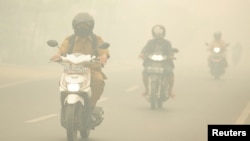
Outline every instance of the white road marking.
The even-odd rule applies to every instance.
[[[34,123],[46,120],[56,117],[58,117],[58,114],[49,114],[51,115],[40,116],[42,117],[37,117],[37,118],[25,121],[27,123]],[[107,98],[102,98],[97,102],[100,102],[108,100],[110,98],[105,97]]]
[[[24,122],[29,123],[33,123],[45,120],[55,117],[59,116],[56,114],[51,114],[49,115],[43,116],[30,120]]]
[[[127,89],[126,88],[126,92],[131,92],[139,88],[140,87],[136,85],[131,87]]]
[[[33,81],[47,79],[52,77],[43,77],[41,78],[34,78],[26,80],[18,81],[4,84],[0,85],[0,89],[3,88],[14,86],[26,83],[32,82]]]
[[[105,97],[107,98],[102,98],[99,100],[97,101],[100,102],[105,101],[109,99],[110,98]]]
[[[235,124],[244,124],[250,114],[250,101],[249,101],[246,106],[237,120],[236,120]]]

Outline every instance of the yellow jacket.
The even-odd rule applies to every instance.
[[[74,46],[72,52],[74,53],[91,54],[93,53],[92,42],[93,38],[92,40],[91,37],[82,37],[76,36]],[[62,55],[67,53],[70,45],[69,44],[69,40],[71,36],[69,36],[65,39],[64,40],[59,48],[58,53]],[[102,55],[105,54],[106,54],[109,59],[109,51],[108,49],[104,49],[96,48],[96,54],[93,54],[97,56],[97,57]],[[101,45],[104,42],[100,36],[96,36],[97,39],[96,40],[97,43],[96,44],[97,47]]]
[[[100,36],[96,36],[96,49],[94,52],[92,45],[92,40],[94,40],[90,37],[82,37],[76,36],[75,39],[74,46],[72,52],[73,53],[81,53],[86,55],[91,54],[95,55],[96,57],[104,55],[106,55],[108,59],[110,57],[109,50],[107,49],[102,49],[97,47],[104,43],[104,42]],[[61,55],[63,55],[67,54],[68,50],[70,46],[70,41],[69,41],[71,36],[67,36],[69,37],[66,37],[60,46],[57,53]],[[98,65],[93,65],[91,68],[96,71],[101,71],[101,66],[100,64]]]

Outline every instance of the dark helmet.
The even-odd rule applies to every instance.
[[[214,39],[219,40],[217,39],[221,39],[222,33],[220,31],[216,31],[215,33],[214,31],[213,37],[214,35]]]
[[[152,34],[154,38],[163,38],[165,35],[165,27],[162,25],[156,25],[154,26],[153,26],[152,30]]]
[[[72,22],[72,26],[75,32],[77,32],[78,28],[77,30],[77,27],[80,23],[87,24],[89,28],[90,29],[88,29],[90,33],[92,33],[94,26],[95,21],[94,20],[92,16],[88,13],[82,12],[83,13],[79,13],[73,18]]]

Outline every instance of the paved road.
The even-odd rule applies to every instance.
[[[152,111],[149,105],[140,94],[143,90],[141,79],[140,66],[134,63],[123,65],[115,70],[111,69],[114,62],[111,66],[106,68],[105,72],[109,78],[106,82],[106,88],[103,96],[98,105],[103,106],[105,113],[105,119],[103,123],[91,133],[89,141],[150,141],[154,140],[159,141],[164,141],[168,140],[173,141],[207,141],[207,124],[250,124],[249,116],[250,108],[250,86],[249,67],[228,68],[226,75],[219,80],[214,80],[209,74],[205,65],[197,67],[196,65],[184,66],[186,65],[178,66],[175,71],[176,77],[174,90],[177,98],[168,100],[164,105],[164,109],[160,110]],[[60,74],[58,67],[47,66],[51,69],[45,69],[41,72],[36,69],[35,72],[40,74],[41,77],[25,77],[28,81],[22,81],[21,77],[15,81],[10,81],[7,76],[2,76],[1,82],[9,81],[7,83],[1,83],[0,92],[1,105],[0,106],[1,115],[0,122],[0,140],[7,141],[66,141],[66,137],[64,129],[60,126],[58,117],[59,111],[58,79]],[[55,73],[53,76],[49,73],[51,70]],[[35,73],[33,70],[30,74]]]

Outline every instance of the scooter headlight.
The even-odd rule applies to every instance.
[[[152,58],[151,59],[155,61],[160,61],[164,60],[164,57],[161,55],[154,55],[150,57]]]
[[[222,50],[218,47],[214,47],[216,48],[213,48],[213,51],[216,53],[218,53]]]
[[[76,92],[80,90],[80,85],[78,84],[67,84],[68,91]]]

